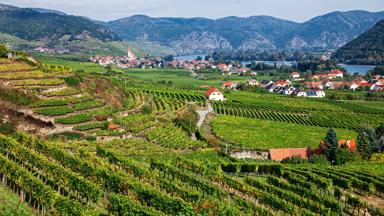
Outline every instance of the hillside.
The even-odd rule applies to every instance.
[[[27,210],[27,214],[54,215],[149,215],[197,215],[264,215],[354,215],[382,215],[384,210],[383,163],[366,161],[333,166],[323,157],[315,156],[314,162],[299,160],[300,164],[273,162],[268,159],[269,148],[292,147],[316,147],[328,128],[335,128],[340,138],[349,139],[356,134],[356,130],[363,121],[375,127],[383,123],[384,110],[366,106],[335,101],[287,97],[272,94],[243,91],[226,93],[227,102],[210,102],[213,110],[198,131],[196,110],[207,110],[205,90],[191,84],[206,85],[205,80],[196,80],[188,75],[188,71],[180,69],[128,69],[121,73],[105,73],[105,69],[98,65],[76,63],[76,69],[99,67],[98,70],[75,70],[61,65],[32,64],[26,54],[20,53],[16,59],[0,58],[0,144],[0,192],[7,191],[0,194],[0,204],[5,203],[4,210],[0,208],[0,213],[13,211],[21,203],[19,210]],[[253,151],[260,160],[242,160],[230,155],[243,150]],[[2,47],[4,56],[10,51]],[[148,76],[141,79],[133,76]],[[191,135],[197,133],[196,140]],[[172,77],[178,78],[169,83]]]
[[[348,43],[344,46],[339,49],[334,55],[334,59],[344,63],[355,64],[383,65],[384,65],[384,19],[378,23],[371,29],[366,32],[354,40]]]
[[[127,47],[125,44],[115,45],[121,43],[116,35],[107,28],[88,19],[80,17],[66,15],[60,12],[42,9],[31,9],[21,8],[5,5],[0,5],[0,30],[1,34],[0,41],[7,44],[12,48],[24,49],[28,48],[32,48],[38,45],[53,48],[58,48],[67,49],[71,52],[75,52],[94,54],[92,53],[111,54],[118,50],[117,54],[124,54]],[[108,47],[111,49],[104,49]]]
[[[347,12],[335,12],[316,17],[304,23],[298,23],[267,16],[254,16],[245,18],[235,17],[227,17],[215,20],[204,18],[154,18],[142,15],[138,15],[109,22],[106,24],[110,29],[118,34],[122,39],[148,45],[148,43],[154,44],[158,47],[170,48],[179,54],[194,53],[198,52],[202,53],[206,53],[212,50],[251,50],[292,49],[314,49],[337,48],[352,40],[384,18],[384,12],[374,13],[363,11],[351,11]],[[155,49],[153,45],[152,50]]]

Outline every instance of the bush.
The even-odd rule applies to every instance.
[[[63,78],[67,85],[70,86],[79,86],[79,85],[81,82],[81,78],[76,76],[69,76],[71,77],[67,77]]]
[[[313,154],[310,158],[309,161],[310,163],[317,164],[329,165],[330,163],[327,158],[323,155],[317,155]]]
[[[6,57],[7,55],[8,51],[5,45],[1,44],[0,45],[0,57]]]
[[[282,163],[289,164],[304,164],[308,162],[307,160],[302,158],[298,156],[294,156],[292,157],[286,158],[282,160]]]
[[[377,153],[373,154],[370,160],[374,162],[384,162],[384,153]]]

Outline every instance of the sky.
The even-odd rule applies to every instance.
[[[245,17],[255,15],[267,15],[299,22],[304,22],[316,16],[324,14],[333,11],[366,10],[374,12],[379,11],[384,11],[384,0],[0,0],[0,3],[13,5],[20,7],[37,7],[58,10],[73,15],[86,16],[90,18],[105,21],[109,21],[137,14],[142,14],[154,17],[198,17],[219,18],[229,16],[236,16]]]

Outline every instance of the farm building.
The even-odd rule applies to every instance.
[[[287,158],[296,157],[300,157],[304,159],[308,159],[310,153],[310,149],[306,148],[286,148],[282,149],[270,149],[269,151],[270,159],[273,161],[281,161]]]
[[[224,101],[224,95],[216,88],[212,87],[205,92],[205,95],[208,100],[217,101]]]

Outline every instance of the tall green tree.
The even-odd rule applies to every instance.
[[[324,141],[325,144],[325,148],[324,153],[328,160],[333,164],[335,164],[337,160],[337,154],[339,150],[339,145],[337,135],[334,129],[332,128],[331,127],[328,131]]]
[[[368,125],[363,125],[360,129],[358,134],[357,141],[357,149],[361,156],[365,159],[369,159],[375,151],[379,151],[379,143],[376,134],[375,129]]]

